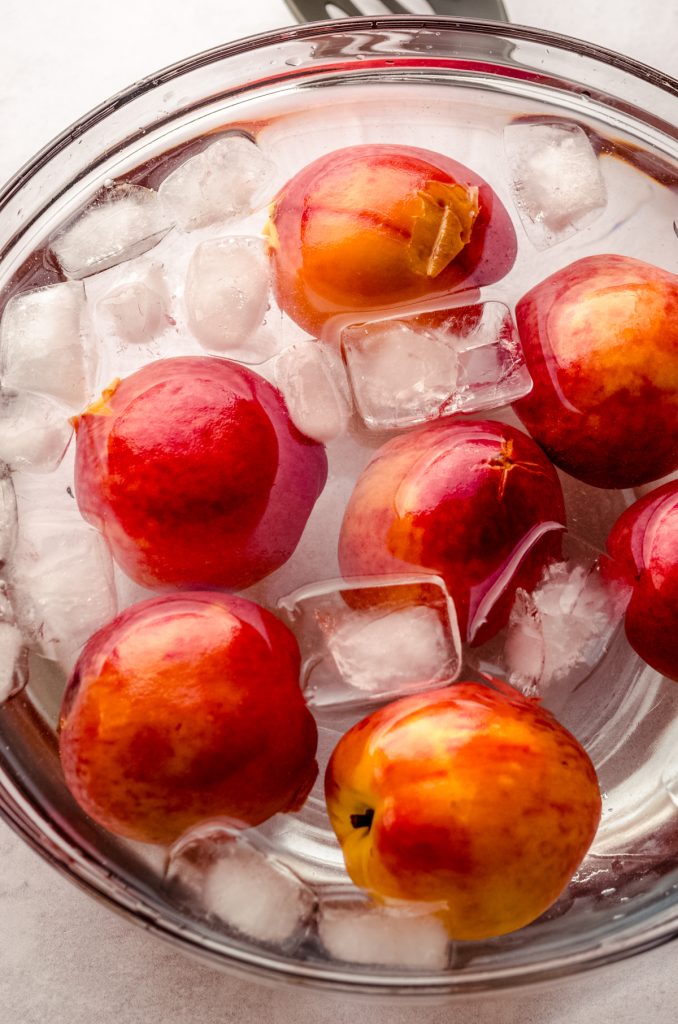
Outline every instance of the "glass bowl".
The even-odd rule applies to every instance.
[[[622,172],[634,174],[653,209],[638,255],[661,266],[670,263],[673,238],[670,210],[678,180],[678,83],[645,66],[578,41],[527,28],[441,18],[394,17],[323,23],[261,35],[206,52],[151,76],[91,112],[47,146],[7,184],[0,195],[0,296],[19,276],[37,286],[55,280],[41,245],[110,178],[133,180],[140,167],[148,177],[161,154],[226,125],[255,134],[288,117],[300,161],[348,141],[407,141],[440,149],[441,109],[458,126],[482,118],[491,135],[494,113],[576,119]],[[566,975],[644,951],[678,935],[678,754],[678,690],[635,658],[619,629],[606,656],[605,671],[581,680],[575,692],[558,695],[553,710],[587,747],[599,771],[604,795],[603,821],[592,851],[557,905],[530,927],[491,942],[453,944],[445,971],[341,963],[324,954],[311,932],[293,949],[248,940],[187,907],[163,881],[164,851],[116,839],[86,817],[66,791],[58,760],[55,725],[64,676],[51,662],[33,656],[28,686],[0,707],[0,813],[40,855],[85,889],[151,931],[215,966],[277,982],[285,981],[366,994],[426,997],[504,988]],[[521,234],[522,259],[492,295],[510,303],[529,285],[575,257],[577,237],[538,256]],[[635,496],[616,493],[586,533],[599,546],[612,519]],[[635,256],[639,240],[635,228],[583,243]],[[590,491],[563,481],[573,517],[586,520]],[[309,836],[302,817],[301,833],[274,837],[292,861]],[[305,856],[323,875],[322,835],[318,853]],[[476,167],[481,154],[450,154]]]

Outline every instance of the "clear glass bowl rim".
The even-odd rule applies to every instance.
[[[229,954],[162,918],[119,878],[114,878],[80,848],[66,838],[15,784],[0,764],[0,817],[44,860],[94,898],[198,959],[234,973],[270,982],[288,980],[320,988],[361,995],[422,997],[463,996],[551,981],[636,955],[678,938],[678,901],[669,914],[663,913],[637,936],[619,937],[602,947],[583,949],[578,955],[556,958],[541,964],[465,972],[462,978],[451,975],[443,980],[424,976],[402,979],[375,971],[373,977],[353,974],[348,966],[310,964],[300,961],[290,964],[254,953],[232,950]],[[0,188],[0,213],[30,179],[79,136],[137,98],[196,69],[239,55],[295,40],[313,41],[340,31],[432,29],[501,37],[551,47],[610,66],[678,98],[678,79],[634,59],[580,39],[529,26],[463,18],[411,15],[332,19],[255,34],[206,50],[152,73],[87,112],[41,149]],[[678,134],[678,125],[663,125]]]

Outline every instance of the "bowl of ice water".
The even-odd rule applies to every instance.
[[[624,631],[625,602],[605,570],[606,540],[624,511],[659,485],[654,480],[602,485],[553,464],[547,470],[564,503],[497,572],[463,607],[445,562],[358,563],[344,522],[358,485],[384,450],[402,452],[418,436],[491,421],[502,435],[501,488],[512,486],[512,453],[536,379],[515,307],[541,283],[579,261],[611,255],[670,272],[678,172],[677,83],[589,46],[534,30],[418,18],[416,31],[385,18],[284,30],[214,50],[164,71],[102,106],[37,156],[0,194],[0,661],[0,811],[47,860],[147,928],[221,968],[357,992],[440,994],[507,986],[568,973],[635,953],[673,938],[678,928],[677,687],[635,651]],[[539,705],[575,738],[595,770],[603,813],[587,853],[549,908],[528,926],[477,939],[451,935],[436,903],[378,898],[352,880],[329,816],[322,779],[333,751],[355,723],[400,701],[499,676],[523,700]],[[298,793],[246,829],[217,803],[176,834],[111,828],[66,785],[58,743],[77,698],[62,699],[93,665],[92,642],[141,603],[182,599],[189,583],[192,596],[225,590],[282,622],[298,653],[295,673],[317,740],[318,779],[301,774]],[[278,482],[279,521],[299,519],[294,537],[271,545],[234,525],[230,551],[245,551],[231,582],[167,568],[171,557],[140,564],[84,497],[84,436],[109,444],[126,380],[153,373],[165,361],[229,360],[241,389],[254,389],[285,410],[285,427],[304,443],[289,452],[276,433],[276,465],[319,451],[313,495],[292,513],[284,495],[298,490],[293,471]],[[425,152],[472,170],[505,213],[514,248],[501,273],[467,277],[428,296],[342,308],[326,295],[295,307],[270,250],[285,242],[271,233],[271,205],[305,169],[361,147],[370,152]],[[436,276],[449,265],[450,215],[475,217],[478,188],[470,184],[464,194],[434,191]],[[248,466],[265,462],[270,438],[263,426],[245,457],[228,465],[259,519],[262,515]],[[543,545],[551,554],[518,580],[516,567]],[[121,502],[138,485],[122,473]],[[162,479],[165,496],[181,489]]]

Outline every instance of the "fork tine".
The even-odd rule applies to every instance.
[[[327,10],[328,6],[332,6],[342,11],[344,16],[351,17],[359,17],[364,13],[350,0],[285,0],[287,6],[296,19],[300,22],[310,22],[327,19],[331,17]]]

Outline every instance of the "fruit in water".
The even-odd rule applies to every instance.
[[[112,832],[145,842],[170,842],[189,827],[209,817],[226,817],[247,825],[257,824],[279,811],[295,810],[302,804],[318,773],[315,758],[317,730],[298,685],[300,657],[294,636],[272,614],[242,598],[214,592],[191,592],[154,598],[129,608],[89,640],[75,667],[64,697],[60,719],[60,755],[66,781],[75,799],[89,815]]]
[[[182,357],[153,362],[113,386],[78,418],[75,479],[77,501],[83,517],[101,530],[110,543],[114,557],[128,575],[147,588],[214,586],[241,589],[266,576],[285,562],[293,552],[327,477],[327,463],[324,447],[301,434],[293,424],[280,393],[265,380],[237,363],[214,357]]]
[[[455,420],[444,421],[392,439],[379,449],[357,482],[344,514],[339,543],[339,562],[344,577],[411,573],[416,566],[442,576],[455,603],[462,636],[480,644],[506,623],[517,587],[531,590],[540,577],[546,561],[559,556],[565,509],[557,474],[536,444],[524,433],[500,422]]]
[[[631,488],[666,475],[678,467],[678,276],[635,259],[614,255],[595,255],[580,260],[556,272],[525,295],[516,306],[516,318],[527,366],[533,379],[533,390],[513,406],[525,426],[555,463],[570,474],[596,487]]]
[[[601,800],[594,768],[582,747],[547,711],[501,683],[499,691],[478,683],[462,682],[443,690],[394,701],[358,723],[338,742],[326,770],[325,787],[328,811],[352,880],[378,897],[432,902],[453,938],[473,940],[500,935],[527,925],[545,911],[558,897],[571,878],[593,840],[600,817]]]
[[[331,152],[310,164],[286,184],[272,204],[268,226],[275,293],[282,309],[311,334],[320,334],[327,320],[339,314],[358,313],[444,296],[463,287],[470,288],[500,280],[514,264],[517,242],[511,220],[489,185],[471,170],[443,155],[418,148],[388,145],[363,145]]]
[[[678,681],[678,480],[659,487],[631,505],[619,518],[610,533],[607,543],[609,558],[603,560],[603,571],[629,589],[631,595],[625,614],[625,631],[630,644],[648,664],[671,679]]]

